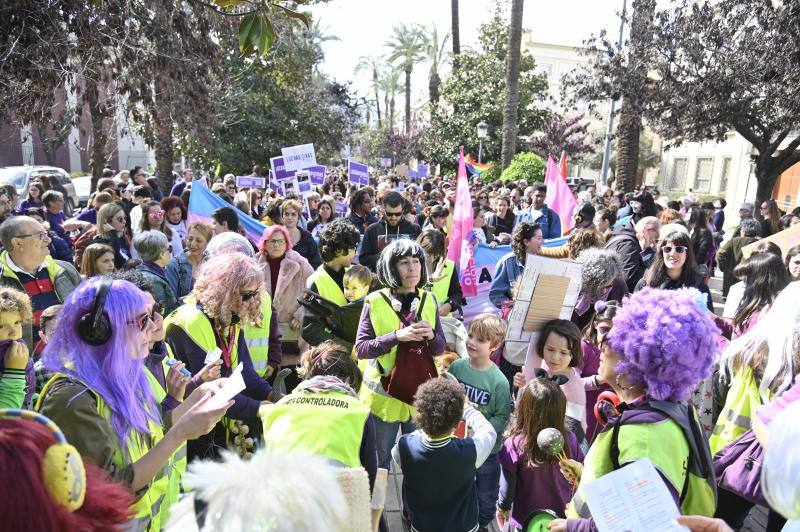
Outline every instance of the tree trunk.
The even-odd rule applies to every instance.
[[[451,28],[452,38],[453,60],[453,69],[457,69],[459,64],[460,46],[459,19],[459,0],[451,0],[451,22],[452,26]]]
[[[501,165],[504,170],[508,166],[516,153],[517,122],[518,114],[518,88],[521,48],[522,21],[524,0],[512,0],[506,67],[506,94],[503,117]]]
[[[438,73],[434,72],[430,75],[429,82],[429,99],[432,104],[437,104],[439,99],[439,88],[441,84],[441,79]]]
[[[412,69],[409,65],[405,70],[405,134],[410,136],[411,118],[411,79]]]
[[[102,173],[105,166],[105,162],[106,156],[105,152],[108,140],[108,136],[104,126],[105,115],[104,106],[99,100],[99,92],[96,82],[87,79],[85,89],[85,100],[89,109],[92,133],[92,142],[90,158],[90,165],[92,172],[90,191],[93,192],[96,190],[98,181],[102,178]]]
[[[755,210],[754,215],[759,219],[763,219],[760,213],[760,207],[764,201],[772,198],[774,189],[781,172],[778,171],[777,168],[758,168],[762,166],[757,163],[755,171],[757,184],[755,203]]]
[[[389,126],[390,132],[394,133],[394,128],[395,106],[395,97],[396,96],[392,95],[390,101],[390,107]]]
[[[378,75],[377,71],[373,70],[373,84],[375,92],[376,100],[376,107],[378,127],[380,129],[382,129],[381,111],[380,104],[380,95],[378,85]]]
[[[172,178],[174,151],[173,136],[174,123],[170,114],[170,106],[168,100],[160,99],[156,104],[156,112],[154,115],[154,130],[155,144],[154,148],[156,161],[155,175],[164,194],[169,194],[172,186]]]
[[[639,153],[639,137],[641,130],[641,115],[635,110],[635,103],[625,95],[622,100],[617,133],[616,168],[617,186],[626,192],[635,190]]]

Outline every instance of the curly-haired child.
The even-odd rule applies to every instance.
[[[414,530],[422,532],[477,530],[479,515],[476,482],[476,471],[491,453],[497,436],[494,429],[481,413],[470,405],[461,385],[444,377],[427,381],[419,387],[414,401],[415,415],[414,420],[419,430],[402,436],[391,453],[403,472],[403,493],[407,515]],[[473,437],[462,439],[454,438],[452,434],[463,415],[474,432]]]
[[[24,408],[29,404],[35,388],[33,361],[29,356],[28,348],[22,339],[23,333],[23,324],[30,324],[33,320],[32,310],[29,297],[23,292],[12,288],[0,287],[0,370],[3,374],[0,378],[0,408]]]

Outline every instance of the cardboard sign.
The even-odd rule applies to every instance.
[[[247,176],[236,176],[236,184],[237,188],[266,188],[267,180],[265,177]]]
[[[800,244],[800,225],[796,225],[750,244],[741,249],[744,259],[749,258],[756,246],[765,241],[773,242],[780,247],[784,258],[790,249],[796,245]]]
[[[274,180],[280,182],[293,177],[296,171],[291,171],[286,168],[283,157],[274,157],[270,159],[272,171],[272,175],[274,176]]]
[[[386,168],[387,168],[391,167],[392,163],[392,159],[389,157],[385,157],[380,159],[380,163],[381,167]]]
[[[405,177],[408,175],[409,167],[406,165],[398,165],[395,170],[396,175],[400,177]]]
[[[283,148],[281,149],[286,169],[290,171],[298,171],[317,165],[313,143]]]
[[[428,164],[418,164],[417,171],[417,177],[421,179],[428,176],[429,166]]]
[[[367,186],[369,183],[368,166],[349,159],[348,164],[348,180],[353,183],[363,186]]]
[[[309,171],[311,185],[324,185],[326,170],[326,166],[316,165],[305,169]]]

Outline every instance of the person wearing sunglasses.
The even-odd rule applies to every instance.
[[[172,248],[169,256],[178,256],[183,254],[183,244],[179,233],[170,228],[166,216],[166,212],[159,201],[150,200],[141,205],[143,215],[140,222],[137,234],[146,231],[159,231],[165,234]],[[132,258],[141,258],[134,246],[131,250],[132,252]]]
[[[234,397],[234,404],[227,413],[227,427],[236,420],[255,430],[258,410],[263,402],[270,397],[272,387],[255,369],[247,344],[244,329],[249,326],[263,324],[270,328],[270,350],[274,352],[272,342],[277,341],[276,351],[280,352],[279,332],[273,334],[275,319],[262,315],[264,284],[262,270],[255,260],[239,252],[222,252],[210,256],[201,269],[189,301],[167,316],[165,323],[165,341],[177,358],[186,364],[186,368],[195,376],[216,356],[222,360],[220,368],[222,377],[229,377],[241,363],[245,389]],[[218,457],[221,450],[227,449],[233,437],[224,423],[219,423],[210,434],[188,443],[188,459]],[[191,391],[192,383],[187,386],[187,392]]]
[[[43,366],[57,374],[43,387],[36,409],[54,421],[83,458],[102,468],[113,481],[123,484],[136,499],[131,508],[132,519],[124,529],[160,530],[163,513],[167,508],[165,495],[173,469],[174,453],[187,441],[208,433],[231,405],[231,400],[218,405],[209,400],[224,382],[220,380],[201,385],[167,413],[161,410],[161,398],[154,393],[153,377],[148,373],[145,364],[153,331],[156,327],[153,318],[155,309],[151,298],[130,282],[116,279],[108,284],[106,297],[97,297],[102,283],[108,283],[107,279],[97,277],[81,284],[64,303],[59,323],[42,355]],[[108,336],[97,335],[96,316],[101,316],[108,329]],[[82,319],[91,319],[89,328],[79,326]]]
[[[714,307],[709,287],[702,279],[702,273],[698,272],[691,239],[684,228],[682,231],[673,231],[665,235],[659,243],[652,263],[636,286],[634,292],[641,290],[646,287],[657,288],[667,290],[675,290],[681,288],[695,288],[705,296],[707,309],[713,313]]]
[[[155,230],[148,230],[135,235],[133,241],[133,246],[143,263],[136,266],[136,270],[140,272],[149,280],[153,287],[153,294],[156,301],[161,301],[168,315],[179,306],[179,300],[168,280],[165,269],[171,260],[171,246],[165,234]]]
[[[388,191],[383,197],[382,201],[383,211],[383,218],[377,223],[372,225],[367,229],[359,256],[359,263],[369,268],[374,273],[380,252],[392,241],[404,238],[415,240],[421,232],[420,226],[405,219],[405,211],[406,203],[402,195],[395,191]]]

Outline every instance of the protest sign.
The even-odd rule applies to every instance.
[[[237,188],[266,188],[266,181],[267,181],[265,177],[247,176],[236,176],[236,184]]]
[[[283,157],[272,157],[270,161],[273,176],[275,181],[283,181],[290,178],[294,176],[295,171],[288,171],[285,165]]]
[[[359,184],[361,186],[366,186],[369,184],[368,167],[366,164],[362,164],[349,159],[348,164],[348,180],[353,183]]]
[[[313,144],[305,144],[281,149],[286,169],[290,171],[299,171],[316,165],[315,153]]]
[[[297,189],[300,194],[304,195],[312,192],[312,187],[310,181],[310,175],[308,170],[302,170],[297,172],[295,176],[297,183],[298,188]]]
[[[381,167],[386,168],[387,168],[391,167],[392,163],[392,159],[391,158],[383,157],[385,158],[381,158],[380,163]]]
[[[406,177],[408,173],[409,169],[408,165],[398,165],[395,170],[396,175],[400,177]]]
[[[421,179],[422,178],[427,177],[429,168],[429,164],[418,164],[417,171],[417,178]]]
[[[779,246],[782,252],[784,259],[790,249],[800,243],[800,225],[795,225],[784,230],[745,246],[741,249],[744,259],[748,259],[756,247],[766,241],[772,242]]]
[[[406,178],[407,177],[413,180],[417,179],[417,171],[415,170],[408,170]]]
[[[312,185],[323,185],[324,183],[326,171],[326,166],[320,165],[312,166],[305,169],[309,171],[310,177],[310,181]]]
[[[335,205],[336,214],[340,216],[345,216],[347,213],[349,209],[348,205],[343,203],[338,203],[338,201]]]

